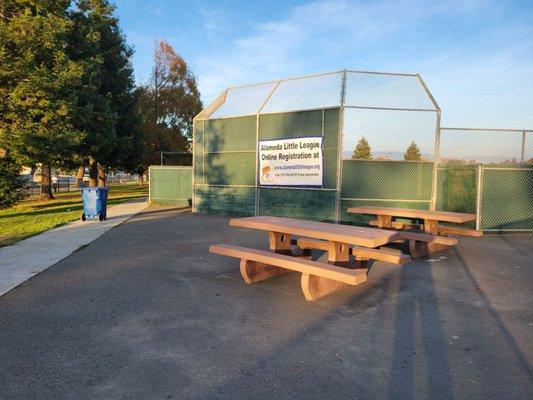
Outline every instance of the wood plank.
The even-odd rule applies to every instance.
[[[383,249],[371,249],[353,246],[352,249],[352,253],[356,258],[361,259],[371,259],[394,264],[406,264],[411,262],[412,260],[410,256],[405,254],[393,252]]]
[[[446,235],[450,234],[466,236],[477,237],[483,237],[483,231],[479,230],[441,225],[438,225],[438,233],[442,235]],[[422,229],[424,225],[418,224],[412,224],[404,222],[396,221],[392,221],[391,227],[395,229],[409,229],[413,230],[418,229]],[[376,220],[369,221],[369,225],[374,226],[378,226],[378,221]]]
[[[405,222],[396,221],[392,221],[391,224],[391,228],[396,229],[402,230],[405,229],[420,229],[420,230],[424,227],[420,224],[412,224]],[[367,223],[371,226],[378,226],[378,220],[376,219],[377,220],[372,220]]]
[[[328,251],[329,247],[328,242],[323,240],[316,239],[302,238],[298,238],[297,241],[297,247],[301,248],[302,249],[316,249],[326,251]]]
[[[362,207],[352,207],[347,209],[348,213],[362,214],[379,215],[423,219],[434,219],[440,221],[452,222],[457,223],[462,223],[475,220],[477,215],[471,214],[445,211],[427,210],[393,207],[360,206]]]
[[[374,248],[391,242],[401,238],[400,233],[394,231],[327,223],[288,218],[276,217],[260,216],[258,217],[236,218],[230,220],[230,225],[253,229],[291,234],[330,241]]]
[[[401,233],[403,239],[405,239],[424,242],[443,245],[450,246],[456,245],[458,242],[457,238],[440,236],[414,232],[397,231]]]
[[[342,282],[351,285],[356,285],[366,281],[366,270],[362,269],[348,269],[332,265],[309,260],[308,259],[295,257],[274,253],[268,251],[252,249],[243,247],[224,244],[213,245],[208,249],[212,253],[223,255],[275,266],[303,273],[304,274],[314,275]]]
[[[370,259],[396,264],[405,264],[412,261],[410,255],[403,254],[385,249],[371,249],[358,246],[351,246],[352,253],[356,258],[361,260]],[[297,246],[302,249],[316,249],[328,251],[328,242],[315,239],[299,238],[297,241]]]
[[[479,237],[483,236],[483,232],[480,230],[470,229],[458,227],[455,227],[439,225],[438,230],[439,234],[448,234],[461,235],[466,236]]]

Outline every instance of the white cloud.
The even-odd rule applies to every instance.
[[[407,25],[411,25],[444,11],[464,6],[462,1],[437,3],[429,1],[396,1],[388,0],[375,2],[363,3],[335,0],[336,1],[316,2],[294,8],[289,11],[286,19],[257,24],[248,36],[236,39],[219,51],[200,58],[198,71],[201,78],[201,86],[206,97],[212,98],[229,83],[253,82],[268,77],[277,77],[290,71],[291,75],[306,71],[309,60],[305,56],[306,52],[327,53],[351,52],[361,47],[367,47],[399,31]]]
[[[204,8],[199,11],[202,19],[203,27],[209,32],[215,31],[219,31],[225,29],[228,25],[229,21],[229,17],[225,11],[221,9],[211,8]]]
[[[419,0],[360,2],[333,0],[322,2],[315,2],[288,10],[286,18],[256,24],[248,35],[237,38],[216,50],[198,57],[194,62],[204,100],[210,101],[227,86],[261,81],[323,71],[324,65],[330,70],[348,68],[408,72],[421,72],[443,109],[443,120],[450,124],[466,124],[470,116],[471,124],[489,125],[498,124],[526,124],[533,127],[533,118],[526,108],[530,107],[533,93],[532,72],[532,42],[533,30],[526,28],[521,33],[524,40],[515,42],[517,26],[494,26],[494,34],[503,37],[500,44],[489,50],[476,50],[476,38],[464,37],[464,43],[435,43],[434,49],[427,45],[429,38],[422,36],[435,20],[465,16],[475,21],[482,12],[484,16],[497,16],[501,7],[496,3],[484,1],[453,1],[439,2]],[[214,30],[218,26],[215,12],[213,19],[205,18],[206,27]],[[357,54],[370,54],[365,59]]]

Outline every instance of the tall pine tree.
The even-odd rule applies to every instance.
[[[407,149],[405,154],[404,155],[404,160],[413,161],[420,161],[422,160],[419,148],[417,144],[416,144],[413,140]]]
[[[68,53],[66,44],[73,29],[73,24],[68,15],[70,0],[56,0],[24,2],[12,0],[3,0],[0,6],[0,88],[0,146],[9,150],[9,155],[21,164],[30,165],[42,164],[41,198],[53,198],[51,187],[51,166],[60,166],[71,157],[73,150],[83,138],[83,132],[75,128],[75,120],[79,116],[78,101],[81,80],[85,73],[84,64],[71,59]]]
[[[371,160],[372,158],[371,149],[369,144],[366,138],[362,137],[357,144],[357,145],[351,157],[352,159],[365,160]]]
[[[82,164],[88,163],[90,167],[90,186],[105,184],[106,166],[116,165],[117,155],[125,141],[119,138],[126,137],[136,130],[132,128],[132,113],[136,113],[135,105],[133,74],[129,59],[133,52],[126,44],[117,19],[114,15],[114,7],[106,0],[77,0],[72,15],[76,28],[76,33],[71,43],[71,53],[74,58],[84,62],[90,67],[91,74],[85,76],[86,87],[92,89],[85,92],[84,101],[87,106],[78,122],[78,128],[86,133],[86,138],[77,151],[79,160]]]

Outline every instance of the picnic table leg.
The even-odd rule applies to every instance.
[[[392,228],[392,216],[388,215],[377,215],[377,224],[378,228],[383,229],[388,229]]]
[[[409,243],[409,247],[410,253],[412,258],[419,258],[427,256],[433,253],[438,252],[444,250],[448,248],[448,246],[434,243],[410,240]],[[438,235],[438,221],[430,219],[424,219],[424,223],[423,228],[425,233],[432,235]]]
[[[326,278],[308,274],[302,274],[301,279],[301,287],[304,294],[306,300],[311,301],[318,299],[327,295],[333,292],[351,285],[327,278]],[[366,281],[366,275],[363,275],[364,279],[360,282]]]
[[[289,234],[277,232],[268,232],[270,249],[275,252],[281,254],[285,254],[292,255],[291,248],[291,235]]]
[[[328,241],[328,263],[343,267],[349,267],[349,254],[350,248],[347,244],[332,241]]]
[[[430,220],[426,219],[425,221],[424,219],[424,229],[426,233],[433,235],[438,235],[438,220]],[[431,243],[427,243],[428,253],[430,254],[444,250],[448,248],[448,246],[440,244]]]
[[[424,219],[424,232],[433,235],[438,235],[438,221],[436,220],[428,219]]]
[[[419,258],[428,256],[431,254],[444,250],[446,250],[449,246],[445,245],[426,242],[421,241],[409,240],[409,251],[412,259]]]
[[[409,240],[409,252],[412,259],[414,259],[424,257],[429,255],[428,247],[426,242],[419,241],[413,240]]]
[[[244,280],[247,284],[252,284],[258,282],[277,276],[285,274],[292,271],[287,269],[249,260],[241,259],[240,266],[240,271],[242,276]]]

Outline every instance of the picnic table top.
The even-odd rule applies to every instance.
[[[401,232],[395,231],[344,225],[280,217],[262,216],[255,217],[235,218],[230,220],[230,225],[247,228],[297,235],[311,238],[337,242],[373,248],[383,245],[402,238]]]
[[[417,218],[434,220],[458,223],[462,223],[476,219],[476,215],[472,214],[444,211],[437,211],[417,209],[408,208],[386,207],[363,206],[361,207],[356,207],[348,208],[347,213],[363,214],[386,215],[400,217]]]

